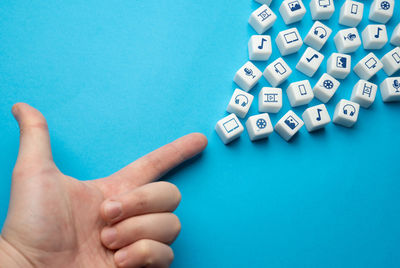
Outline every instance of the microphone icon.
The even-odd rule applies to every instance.
[[[247,76],[252,76],[252,78],[255,78],[257,76],[253,75],[253,70],[248,68],[245,68],[244,71]]]
[[[396,91],[394,92],[399,93],[400,91],[399,92],[400,84],[398,80],[396,79],[395,81],[394,79],[393,86]]]

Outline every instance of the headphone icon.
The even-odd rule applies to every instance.
[[[239,104],[243,107],[245,107],[248,103],[248,99],[245,95],[241,94],[240,94],[236,96],[235,99],[235,103],[238,104],[241,102],[241,104]]]
[[[327,32],[323,27],[319,26],[315,28],[314,31],[314,35],[316,35],[320,37],[321,39],[326,37],[327,36]]]
[[[350,104],[347,104],[343,107],[343,111],[345,115],[354,116],[356,112],[356,110],[354,106]]]

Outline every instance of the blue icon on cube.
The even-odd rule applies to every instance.
[[[327,79],[325,81],[324,79],[323,86],[324,87],[327,89],[332,89],[334,85],[334,84],[331,80]]]
[[[256,121],[256,125],[258,128],[259,129],[264,129],[267,125],[266,121],[263,119],[261,118]]]
[[[399,93],[400,93],[399,88],[400,88],[400,84],[398,80],[396,80],[398,79],[394,80],[393,84],[393,88],[397,91],[394,92]]]
[[[392,54],[392,56],[396,63],[399,64],[400,62],[400,57],[398,53],[396,52]]]
[[[225,129],[227,133],[231,133],[232,132],[236,129],[239,128],[239,125],[235,118],[233,118],[227,121],[228,122],[223,123],[224,129]]]
[[[294,1],[289,3],[288,4],[288,5],[291,11],[293,12],[301,9],[301,5],[300,5],[299,1]]]
[[[354,116],[356,112],[356,108],[352,105],[350,104],[346,104],[343,108],[343,112],[344,114],[349,116],[352,117]]]
[[[337,59],[336,66],[339,68],[346,68],[347,66],[347,58],[345,57],[338,56]]]
[[[268,13],[268,9],[263,10],[260,14],[257,15],[263,20],[261,21],[265,21],[271,14]]]
[[[299,125],[298,121],[292,116],[290,116],[286,119],[284,120],[286,121],[284,121],[287,126],[291,129],[293,130]]]
[[[285,74],[287,72],[286,68],[282,65],[283,64],[279,62],[275,64],[274,67],[275,68],[275,72],[281,75]]]
[[[319,0],[319,6],[326,8],[326,7],[330,6],[330,0]]]
[[[371,97],[372,89],[372,85],[368,86],[367,84],[364,84],[362,95],[368,95],[368,97]]]
[[[235,104],[236,104],[240,105],[239,104],[243,107],[245,107],[248,103],[249,102],[247,97],[245,96],[246,95],[240,94],[236,96],[235,99]]]
[[[365,64],[368,69],[372,69],[376,67],[377,62],[375,58],[371,57],[368,61],[365,62]]]
[[[299,39],[296,32],[294,31],[292,32],[291,32],[284,34],[284,37],[287,44],[288,44],[298,41]]]
[[[357,14],[358,12],[358,5],[356,4],[352,4],[351,9],[351,14]]]
[[[278,102],[277,98],[278,94],[267,93],[265,94],[264,95],[264,102],[274,103]]]
[[[382,1],[380,5],[383,10],[386,10],[390,9],[391,6],[389,2],[387,1]]]

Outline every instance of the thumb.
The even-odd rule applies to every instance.
[[[27,164],[33,167],[34,166],[39,167],[53,162],[51,150],[50,141],[47,123],[43,115],[39,111],[27,104],[23,103],[17,103],[12,108],[12,113],[19,124],[20,132],[20,144],[17,163],[17,166],[24,166]]]

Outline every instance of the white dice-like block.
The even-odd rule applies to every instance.
[[[365,108],[369,108],[373,103],[375,100],[378,87],[377,85],[369,82],[365,80],[359,80],[355,86],[354,86],[351,97],[351,101],[358,103],[361,107]]]
[[[333,14],[335,10],[334,1],[335,0],[311,0],[310,3],[310,7],[311,15],[313,20],[328,20]]]
[[[314,94],[310,84],[308,80],[302,80],[304,81],[294,82],[290,84],[286,91],[288,98],[292,107],[296,107],[310,103],[313,98],[314,98]]]
[[[358,32],[356,28],[348,28],[350,29],[345,29],[340,31],[335,35],[334,40],[338,52],[343,53],[351,53],[356,51],[361,45],[361,40]]]
[[[333,96],[336,92],[340,85],[340,82],[328,74],[324,73],[315,85],[313,89],[314,95],[314,96],[322,102],[327,103]]]
[[[254,0],[257,2],[261,4],[264,4],[268,6],[271,4],[272,0]]]
[[[282,106],[282,89],[280,88],[263,87],[260,91],[258,99],[259,103],[259,112],[262,113],[277,113],[281,110]]]
[[[288,141],[303,127],[304,123],[292,110],[290,110],[281,118],[275,126],[275,130],[284,140]]]
[[[268,137],[273,131],[273,127],[270,120],[268,113],[264,113],[262,114],[256,115],[249,117],[245,124],[247,129],[250,140],[253,141],[263,139]]]
[[[344,79],[347,77],[351,70],[351,56],[349,55],[337,53],[332,53],[327,62],[327,73],[334,77],[338,79]]]
[[[236,89],[233,94],[229,103],[227,107],[227,111],[230,113],[235,113],[238,117],[243,118],[246,116],[252,103],[254,96],[242,90],[238,89]]]
[[[312,77],[319,68],[325,56],[314,49],[310,47],[308,47],[299,61],[296,66],[296,69],[309,77]]]
[[[383,64],[381,62],[374,53],[371,52],[357,63],[353,69],[354,71],[361,79],[368,80],[373,76],[380,70],[383,68]]]
[[[363,31],[361,35],[364,49],[368,49],[370,50],[375,49],[379,49],[383,48],[388,41],[387,31],[385,25],[378,25],[374,24],[376,25],[368,25]]]
[[[333,118],[333,123],[347,127],[351,127],[357,122],[360,106],[359,104],[354,102],[342,99],[336,106]]]
[[[299,21],[303,19],[303,18],[306,13],[306,9],[302,1],[300,0],[284,0],[281,5],[279,9],[280,14],[286,25],[291,24]]]
[[[300,49],[303,44],[302,38],[301,37],[297,29],[298,28],[293,28],[279,32],[275,40],[277,46],[282,56],[284,56],[295,53]]]
[[[318,130],[323,128],[331,122],[331,119],[326,107],[324,104],[319,104],[321,105],[314,106],[307,109],[305,111],[302,115],[303,120],[308,131],[311,132]]]
[[[363,18],[364,4],[356,1],[345,1],[345,2],[342,6],[340,11],[339,22],[341,24],[350,27],[357,27]]]
[[[242,89],[246,91],[248,91],[254,87],[258,82],[261,77],[262,73],[254,64],[249,61],[237,71],[234,78],[234,82]]]
[[[396,71],[400,70],[400,47],[397,47],[395,48],[386,54],[382,57],[381,61],[383,65],[383,69],[388,76],[389,76],[393,75]]]
[[[282,58],[279,58],[267,66],[263,73],[264,76],[270,84],[274,87],[276,87],[288,79],[288,78],[292,72],[292,71],[288,65]]]
[[[235,114],[231,114],[217,122],[215,129],[218,135],[224,144],[227,144],[240,137],[244,130],[244,128]]]
[[[332,32],[331,28],[318,21],[315,21],[315,22],[306,36],[304,40],[304,43],[313,48],[319,51],[325,44]]]
[[[388,22],[393,15],[394,8],[395,4],[395,0],[374,0],[370,7],[369,19],[376,22],[380,23],[384,23]]]
[[[277,18],[277,17],[273,12],[268,6],[264,4],[252,13],[249,19],[249,23],[254,29],[258,34],[262,34],[272,27],[275,22]]]
[[[272,49],[271,38],[269,35],[253,35],[250,39],[248,43],[249,58],[250,60],[259,61],[267,61],[270,57],[272,53]]]
[[[386,78],[380,85],[380,89],[383,101],[386,102],[391,102],[400,101],[400,77],[389,77],[391,78]]]
[[[390,43],[395,46],[400,46],[400,22],[395,28],[392,34],[391,38]]]

